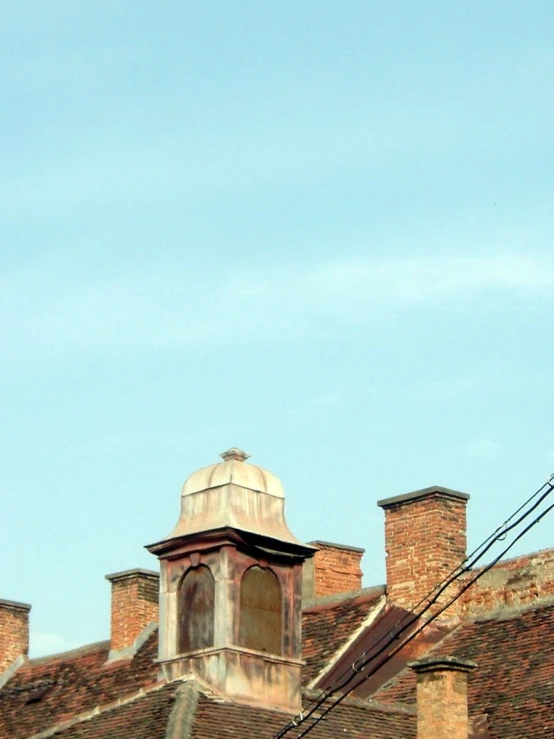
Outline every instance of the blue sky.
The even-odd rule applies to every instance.
[[[107,637],[109,630],[109,572],[140,566],[155,568],[156,562],[142,547],[167,535],[178,517],[180,486],[192,470],[218,460],[218,452],[237,444],[281,478],[287,491],[287,519],[296,536],[365,546],[365,584],[383,582],[383,520],[375,500],[438,483],[470,493],[469,540],[475,546],[554,470],[553,410],[554,170],[554,5],[550,2],[268,2],[263,0],[212,2],[22,2],[0,1],[1,116],[0,121],[0,445],[2,517],[0,597],[32,603],[32,654],[56,651]],[[520,552],[554,545],[548,519],[519,545]]]

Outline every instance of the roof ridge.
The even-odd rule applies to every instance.
[[[193,727],[199,695],[199,687],[195,680],[189,680],[180,685],[175,694],[175,702],[170,714],[167,725],[165,735],[165,739],[190,739],[191,733]]]
[[[554,595],[549,595],[542,598],[538,598],[531,602],[526,602],[510,605],[502,604],[491,610],[477,614],[473,617],[469,619],[466,623],[482,623],[492,621],[502,621],[509,620],[533,611],[539,611],[543,609],[552,608],[554,605]]]
[[[72,649],[29,659],[24,662],[25,667],[30,666],[32,667],[50,662],[62,661],[68,657],[79,656],[103,650],[109,650],[110,644],[110,640],[104,640],[95,642]]]
[[[0,691],[7,684],[19,669],[21,667],[27,663],[26,659],[22,654],[16,658],[16,660],[9,665],[3,673],[0,673]]]
[[[356,590],[308,599],[303,603],[302,610],[302,614],[328,609],[350,601],[353,603],[372,599],[384,594],[386,589],[384,585],[377,585]]]
[[[554,547],[547,547],[530,552],[503,559],[500,560],[496,563],[495,568],[501,568],[503,565],[515,563],[519,561],[529,560],[535,558],[541,558],[547,556],[554,559]],[[480,567],[476,567],[475,570],[478,571],[489,565],[485,564]]]
[[[352,695],[348,695],[341,699],[341,704],[349,705],[370,710],[375,710],[389,713],[415,715],[417,712],[417,708],[415,705],[398,702],[394,702],[388,703],[371,698],[367,699],[358,698]],[[318,699],[322,695],[324,691],[305,688],[303,691],[303,695],[311,699]]]

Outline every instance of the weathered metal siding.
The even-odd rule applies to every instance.
[[[263,569],[258,566],[253,566],[245,572],[241,582],[240,605],[239,644],[247,648],[277,655],[282,654],[282,598],[281,587],[275,574],[269,569]]]
[[[178,599],[178,652],[182,653],[214,646],[214,617],[215,595],[215,583],[213,575],[207,566],[202,565],[188,571],[181,582]]]

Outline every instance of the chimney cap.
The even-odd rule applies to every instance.
[[[429,656],[407,664],[418,674],[421,674],[439,671],[461,672],[468,673],[477,667],[476,663],[472,661],[459,658],[455,656]]]
[[[385,509],[397,505],[401,505],[410,503],[416,500],[431,497],[441,497],[466,503],[470,498],[469,494],[445,487],[435,485],[404,494],[383,499],[377,501],[377,505]]]
[[[134,568],[136,569],[131,569],[108,574],[105,575],[105,579],[113,583],[134,578],[141,577],[146,579],[159,580],[159,574],[158,572],[141,568]]]
[[[0,598],[0,610],[5,610],[22,611],[28,613],[32,608],[31,604],[3,599]]]
[[[313,546],[320,548],[330,548],[354,552],[357,553],[364,554],[366,550],[364,548],[332,542],[321,540],[314,540],[307,543]]]

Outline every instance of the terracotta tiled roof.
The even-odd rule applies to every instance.
[[[17,723],[17,716],[13,715],[13,727],[0,735],[4,737],[31,737],[46,729],[47,736],[56,739],[165,739],[172,736],[181,739],[246,739],[272,739],[290,720],[291,716],[279,712],[241,705],[202,694],[193,700],[182,691],[195,691],[193,681],[186,683],[175,682],[164,686],[152,686],[146,693],[133,697],[119,705],[111,705],[98,712],[79,715],[68,721],[49,722],[47,716],[37,717],[33,730]],[[387,706],[369,706],[361,702],[347,700],[330,713],[328,717],[314,728],[310,735],[315,739],[335,739],[340,736],[349,739],[391,739],[415,739],[416,731],[415,712]],[[181,710],[179,702],[184,696],[185,703]]]
[[[109,643],[104,642],[57,656],[29,661],[18,670],[0,692],[0,737],[25,738],[52,725],[59,724],[78,714],[83,714],[101,705],[107,705],[155,684],[157,680],[157,670],[153,662],[157,655],[157,633],[152,635],[132,660],[108,663]]]
[[[345,701],[311,731],[310,736],[314,739],[336,739],[341,736],[347,739],[404,739],[415,739],[416,733],[415,715],[399,711],[367,707],[359,703]],[[201,698],[198,705],[191,739],[249,739],[272,739],[279,730],[290,721],[290,716],[275,712],[229,704],[218,704],[206,698]],[[289,736],[293,739],[297,735],[293,731]]]
[[[511,616],[464,624],[433,649],[434,653],[453,655],[476,662],[478,667],[469,677],[468,692],[469,710],[471,715],[487,714],[491,739],[532,739],[554,735],[554,605],[544,607],[514,612]],[[411,670],[406,669],[376,694],[379,699],[415,703],[415,679]]]
[[[74,652],[26,662],[0,690],[0,739],[28,739],[35,736],[69,739],[178,739],[271,739],[291,718],[286,714],[238,704],[199,692],[192,681],[160,684],[157,677],[157,636],[154,632],[132,659],[108,664],[109,643],[103,642]],[[469,708],[478,725],[486,728],[491,739],[537,739],[554,734],[554,604],[515,612],[495,618],[465,623],[430,647],[432,653],[457,656],[477,662],[478,667],[469,677]],[[315,739],[391,739],[413,739],[415,735],[415,678],[407,666],[408,653],[396,664],[400,673],[372,695],[378,702],[347,699],[331,712],[309,735]],[[308,608],[304,616],[308,676],[317,675],[356,632],[365,640],[361,625],[377,603],[380,594],[363,594]]]
[[[382,595],[382,590],[376,589],[359,595],[346,597],[338,601],[336,599],[306,608],[303,614],[303,658],[307,663],[302,677],[306,685],[310,682],[328,665],[329,661],[348,641],[361,626],[364,620],[379,601]]]
[[[165,739],[167,726],[174,702],[174,698],[178,685],[171,684],[161,689],[154,689],[148,693],[120,706],[111,707],[97,714],[78,722],[66,728],[61,728],[51,735],[53,739]]]

